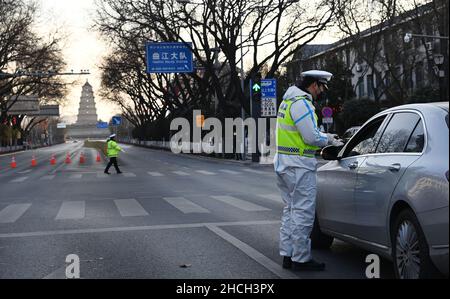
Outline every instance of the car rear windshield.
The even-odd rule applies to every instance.
[[[446,123],[448,128],[449,128],[449,117],[448,112],[445,118]]]

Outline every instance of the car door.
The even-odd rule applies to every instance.
[[[390,199],[395,188],[401,177],[409,166],[420,157],[418,150],[422,151],[424,142],[424,130],[422,121],[420,115],[414,112],[400,112],[393,114],[380,139],[376,149],[375,154],[367,156],[358,169],[357,182],[355,188],[355,200],[358,228],[357,237],[383,247],[387,247],[389,243],[388,238],[387,216]]]
[[[357,231],[356,227],[357,223],[354,202],[354,188],[356,183],[358,166],[362,164],[366,158],[366,155],[374,151],[381,128],[386,116],[385,115],[375,119],[362,128],[347,144],[340,153],[342,158],[338,161],[331,162],[319,169],[318,174],[318,193],[317,212],[322,229],[329,230],[343,234],[348,234],[352,235]]]

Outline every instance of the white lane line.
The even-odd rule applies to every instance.
[[[235,171],[224,169],[223,169],[219,170],[219,171],[229,174],[236,175],[241,174],[243,173]]]
[[[77,219],[81,219],[85,217],[85,201],[69,201],[67,202],[63,202],[57,215],[55,219],[56,220]]]
[[[0,239],[7,238],[17,238],[32,237],[49,236],[62,235],[81,234],[98,233],[121,232],[146,231],[155,230],[177,229],[184,228],[199,228],[204,227],[209,225],[216,226],[238,226],[261,225],[279,225],[281,221],[277,220],[263,220],[261,221],[248,221],[230,222],[204,223],[174,224],[160,225],[146,226],[124,227],[101,228],[93,229],[78,229],[68,230],[42,231],[33,232],[15,233],[6,233],[0,234]]]
[[[42,278],[43,279],[66,279],[66,270],[67,266],[62,266],[64,267],[59,268],[48,275]]]
[[[173,171],[173,173],[181,176],[189,176],[189,174],[185,172],[181,171]]]
[[[0,211],[0,223],[13,223],[16,221],[30,208],[31,204],[12,204]]]
[[[216,175],[216,173],[211,172],[203,170],[198,170],[195,172],[197,172],[204,175]]]
[[[158,172],[148,172],[148,174],[155,177],[159,177],[164,176],[164,175]]]
[[[170,204],[185,214],[194,213],[210,213],[210,211],[186,199],[182,197],[164,197],[163,199]]]
[[[69,176],[69,179],[81,179],[82,178],[82,174],[73,174]]]
[[[29,178],[27,177],[22,177],[15,179],[9,182],[12,183],[19,183],[23,182]]]
[[[143,216],[147,216],[149,215],[145,209],[141,206],[139,202],[134,199],[122,199],[120,200],[114,200],[116,206],[120,213],[122,217],[130,217]]]
[[[283,279],[298,279],[299,277],[293,273],[289,271],[285,270],[278,264],[273,261],[255,249],[231,235],[225,231],[216,226],[208,225],[206,227],[217,235],[231,244],[240,250],[248,256],[267,269],[279,277]]]
[[[42,177],[39,179],[45,181],[52,180],[55,178],[55,175],[47,175]]]
[[[275,202],[283,204],[283,199],[282,201],[281,195],[277,194],[257,194],[257,196],[265,198]]]
[[[250,172],[250,173],[263,174],[270,174],[270,173],[262,171],[255,170],[251,169],[244,168],[243,171]]]
[[[31,170],[27,170],[18,172],[18,174],[26,174],[31,172],[33,170],[29,169]]]
[[[102,173],[97,173],[97,178],[107,178],[110,176],[108,174]]]
[[[136,177],[136,174],[132,173],[125,173],[121,174],[125,177],[129,177],[127,178],[132,177]]]
[[[267,211],[271,209],[269,209],[259,205],[254,204],[250,202],[246,201],[230,196],[210,196],[214,199],[230,205],[245,211]]]

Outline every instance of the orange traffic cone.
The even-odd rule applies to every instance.
[[[101,162],[101,157],[99,152],[97,153],[96,162]]]
[[[35,155],[32,156],[31,166],[33,167],[37,166],[37,162],[35,158]]]
[[[80,159],[79,163],[82,164],[84,164],[85,160],[84,154],[83,151],[80,155]]]
[[[14,168],[13,169],[17,167],[17,162],[16,164],[15,156],[13,156],[11,162],[10,166],[12,167],[10,168]]]
[[[50,161],[51,165],[55,165],[56,163],[56,159],[54,154],[53,153]]]
[[[68,153],[67,153],[65,162],[66,164],[70,164],[71,162],[70,154]]]

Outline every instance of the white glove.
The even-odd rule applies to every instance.
[[[126,153],[126,151],[122,149],[121,151],[124,153]]]
[[[335,147],[339,147],[344,146],[345,143],[341,140],[336,139],[332,140],[332,141],[331,145]]]
[[[328,144],[333,146],[340,147],[338,146],[342,146],[345,144],[341,141],[343,140],[339,140],[339,136],[336,134],[327,134],[328,140]]]

